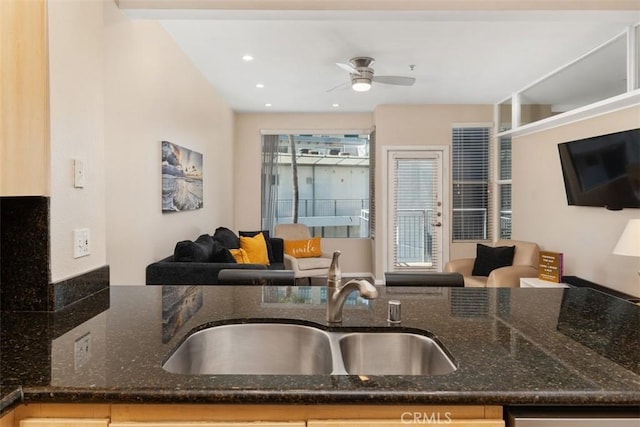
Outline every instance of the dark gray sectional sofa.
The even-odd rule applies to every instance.
[[[233,232],[220,226],[213,235],[201,235],[194,241],[182,241],[177,243],[173,255],[167,257],[146,267],[146,285],[211,285],[218,284],[218,275],[221,270],[239,269],[246,270],[284,270],[284,243],[282,239],[269,237],[268,232],[264,232],[269,258],[269,265],[255,264],[237,264],[227,249],[239,248],[239,239]],[[257,232],[239,233],[251,236]]]

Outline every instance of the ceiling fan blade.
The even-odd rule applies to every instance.
[[[355,68],[352,65],[343,63],[336,63],[337,66],[346,71],[353,74],[360,75],[360,72]]]
[[[327,90],[326,93],[331,92],[335,90],[344,88],[349,86],[352,84],[349,82],[344,82]]]
[[[410,86],[415,83],[416,79],[412,77],[396,76],[374,76],[373,81],[380,83],[393,85]]]

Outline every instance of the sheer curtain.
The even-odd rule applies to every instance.
[[[276,213],[278,196],[277,191],[278,167],[278,135],[263,135],[262,142],[262,229],[273,232]]]

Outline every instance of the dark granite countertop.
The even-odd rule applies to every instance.
[[[262,319],[289,319],[294,322],[318,324],[323,329],[331,328],[325,322],[324,287],[278,287],[273,286],[113,287],[60,313],[1,312],[0,317],[0,411],[20,402],[226,403],[298,403],[556,405],[640,405],[640,306],[588,289],[562,289],[380,288],[379,300],[363,301],[352,294],[344,310],[343,328],[389,328],[427,331],[443,344],[458,364],[457,371],[444,375],[422,376],[289,375],[211,375],[193,376],[167,373],[161,364],[190,331],[203,325],[256,321]],[[387,303],[391,298],[402,301],[402,323],[394,327],[386,324]]]

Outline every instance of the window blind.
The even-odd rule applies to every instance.
[[[453,187],[452,198],[453,206],[452,211],[452,237],[453,241],[468,240],[489,240],[491,235],[491,204],[489,188],[490,168],[490,147],[491,133],[489,127],[454,127],[452,133],[452,183]]]
[[[511,180],[511,166],[512,162],[511,143],[511,137],[501,137],[499,143],[499,152],[500,156],[499,169],[499,180]]]
[[[413,153],[393,155],[393,237],[394,241],[393,250],[393,256],[394,270],[413,269],[429,269],[438,265],[440,252],[438,231],[433,227],[439,227],[440,219],[437,215],[439,199],[439,158],[420,158]]]
[[[512,220],[511,201],[511,183],[508,184],[499,184],[500,198],[500,211],[499,215],[500,221],[499,220],[500,228],[500,239],[511,239],[511,224]]]
[[[375,239],[375,222],[376,218],[375,187],[376,159],[376,134],[375,129],[370,133],[369,144],[369,212],[368,216],[369,224],[369,234],[370,238]]]

